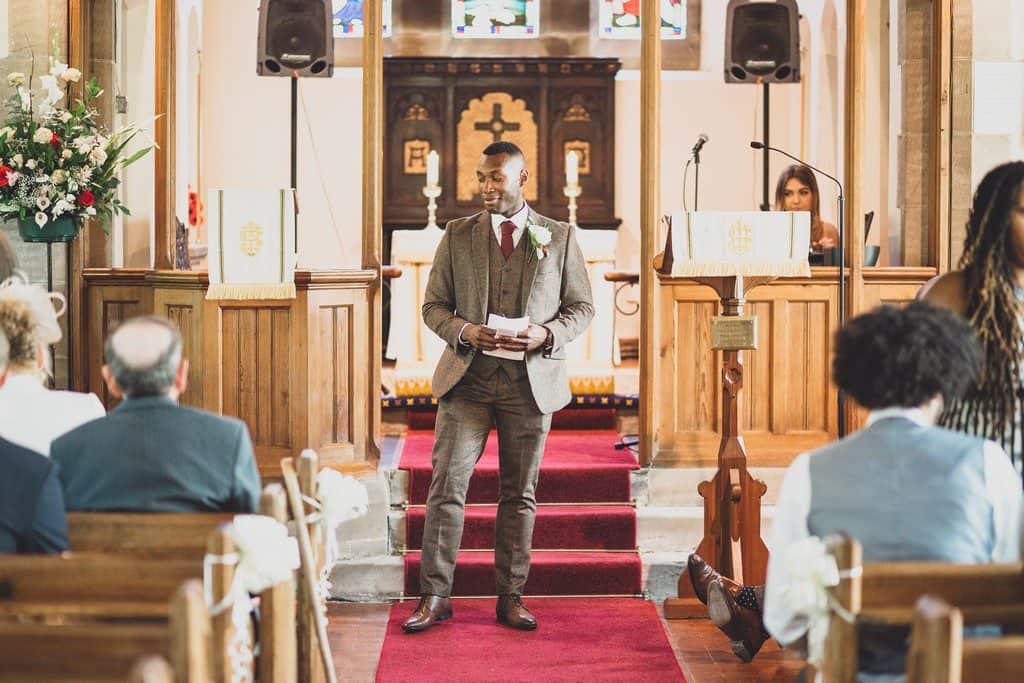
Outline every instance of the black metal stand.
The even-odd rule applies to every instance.
[[[693,153],[693,161],[695,169],[695,181],[694,202],[693,211],[698,211],[699,191],[699,178],[700,156],[700,151],[696,147]]]
[[[298,74],[293,72],[291,83],[291,94],[290,163],[290,185],[295,195],[294,201],[297,201],[297,158],[298,98]],[[294,227],[294,245],[295,253],[298,253],[298,211],[296,211]]]
[[[47,264],[47,293],[53,292],[53,273],[52,250],[52,242],[46,242]],[[49,345],[50,361],[50,369],[52,376],[51,380],[54,388],[56,388],[56,349],[54,344]]]
[[[763,159],[763,199],[761,209],[763,211],[771,211],[771,206],[770,197],[769,164],[770,148],[769,150],[770,112],[770,106],[769,83],[764,81],[763,86]]]
[[[73,242],[65,242],[66,271],[65,278],[65,318],[67,332],[65,337],[66,341],[67,365],[67,390],[73,390],[77,389],[73,385],[74,375],[73,371],[74,365],[73,327],[72,308],[72,246]]]

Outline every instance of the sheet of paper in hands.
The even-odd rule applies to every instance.
[[[495,330],[497,337],[514,337],[529,327],[529,317],[509,318],[492,313],[488,317],[487,326]],[[513,351],[499,348],[494,350],[485,350],[481,352],[487,355],[513,360],[523,360],[526,352],[520,351]]]

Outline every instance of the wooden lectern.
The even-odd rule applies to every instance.
[[[712,320],[712,348],[721,350],[722,420],[717,472],[710,481],[703,481],[697,488],[704,501],[704,534],[696,550],[716,571],[741,583],[764,584],[768,551],[760,535],[761,499],[767,488],[764,482],[753,478],[748,471],[744,440],[739,431],[739,393],[743,385],[742,350],[756,348],[757,318],[743,315],[746,291],[781,276],[809,276],[807,257],[810,233],[809,213],[803,212],[691,212],[670,218],[665,250],[658,270],[675,276],[688,277],[713,288],[721,300],[721,314]],[[696,598],[686,569],[678,580],[678,597],[665,600],[666,619],[707,617],[706,607]]]

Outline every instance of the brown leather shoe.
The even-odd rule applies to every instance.
[[[714,569],[700,556],[696,553],[692,553],[688,560],[687,569],[695,594],[703,604],[708,605],[708,586],[714,581],[719,581],[732,598],[742,605],[761,613],[763,602],[763,586],[755,586],[744,591],[744,587],[731,579],[720,574]]]
[[[734,597],[721,581],[715,580],[708,585],[708,608],[710,619],[730,638],[732,650],[743,662],[750,662],[769,636],[763,626],[760,614],[737,603]]]
[[[451,602],[449,598],[433,595],[422,595],[417,608],[409,618],[402,623],[402,630],[407,633],[422,632],[437,623],[451,618],[452,612]]]
[[[535,630],[538,625],[537,620],[524,605],[519,595],[503,595],[498,597],[496,612],[498,622],[520,630]]]

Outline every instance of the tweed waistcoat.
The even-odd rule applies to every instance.
[[[990,562],[994,546],[993,510],[986,493],[983,439],[938,427],[922,426],[903,418],[886,418],[844,440],[823,449],[810,458],[811,503],[808,519],[809,533],[821,537],[836,531],[844,531],[862,543],[865,562],[890,561],[939,561],[963,563]]]
[[[492,234],[489,243],[489,259],[488,315],[492,313],[512,318],[519,317],[523,315],[523,283],[526,261],[526,247],[529,241],[526,233],[522,236],[508,259],[502,254],[499,242]],[[525,360],[517,361],[497,358],[478,353],[469,370],[481,377],[491,377],[501,366],[513,380],[526,374]]]

